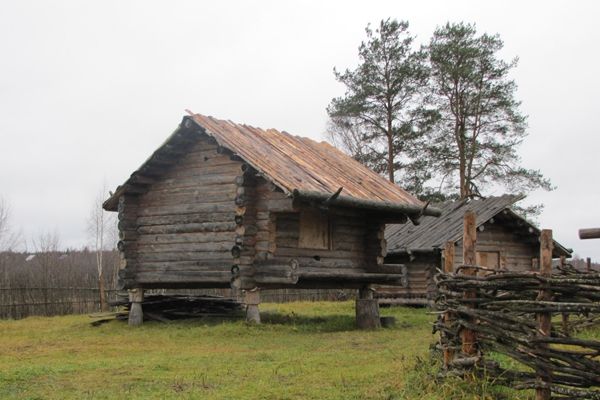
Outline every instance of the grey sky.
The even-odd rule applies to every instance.
[[[30,238],[46,231],[58,231],[64,246],[78,247],[86,243],[85,222],[95,195],[104,181],[114,189],[175,129],[186,109],[266,128],[272,127],[317,139],[322,139],[326,124],[325,108],[332,98],[343,93],[343,87],[334,80],[332,68],[354,67],[357,62],[357,47],[364,38],[365,25],[389,17],[408,20],[419,44],[426,42],[437,25],[450,21],[476,22],[479,32],[499,33],[505,42],[504,54],[508,59],[519,55],[520,63],[514,73],[524,113],[529,114],[529,136],[521,151],[525,167],[541,169],[559,188],[553,192],[532,194],[531,201],[547,204],[540,225],[554,229],[556,238],[582,255],[600,259],[600,241],[578,241],[577,228],[600,226],[599,147],[600,105],[599,52],[600,34],[596,25],[600,2],[448,1],[265,2],[135,1],[5,1],[0,2],[0,195],[12,205],[12,225]]]

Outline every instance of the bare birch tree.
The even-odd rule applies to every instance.
[[[18,244],[22,236],[18,233],[16,233],[11,229],[10,222],[10,208],[8,202],[4,198],[0,197],[0,251],[10,251],[14,249]]]
[[[104,311],[107,309],[106,304],[104,266],[104,251],[113,249],[116,241],[115,236],[115,224],[114,215],[106,212],[102,207],[103,201],[108,191],[105,183],[97,194],[93,202],[88,221],[87,229],[92,243],[92,249],[95,253],[96,263],[97,268],[101,310]]]

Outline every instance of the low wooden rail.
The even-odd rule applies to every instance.
[[[99,288],[73,287],[2,287],[0,290],[0,318],[5,318],[18,319],[35,315],[49,316],[95,312],[100,311]],[[115,299],[117,292],[116,290],[105,290],[105,297],[111,300]]]

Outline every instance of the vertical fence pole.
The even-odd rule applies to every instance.
[[[445,243],[444,256],[444,272],[448,274],[454,272],[454,267],[455,245],[453,241],[449,241]],[[453,359],[454,355],[454,349],[448,347],[449,343],[446,343],[446,346],[443,350],[443,357],[444,367],[447,368],[449,367]],[[450,312],[446,312],[443,317],[445,327],[450,327],[452,323],[453,317]]]
[[[551,276],[552,272],[552,254],[553,248],[552,231],[546,229],[541,231],[540,242],[540,274],[543,276]],[[551,313],[545,312],[537,313],[538,327],[538,333],[542,336],[550,336],[551,328]],[[551,382],[549,372],[541,368],[536,370],[537,382],[546,386]],[[536,400],[551,400],[551,389],[539,386],[536,390]],[[542,301],[549,301],[552,297],[552,293],[548,288],[540,290],[538,299]],[[547,347],[544,343],[539,345],[543,347]]]
[[[463,265],[476,265],[476,214],[472,211],[467,211],[464,216],[463,247]],[[468,356],[472,356],[476,354],[476,333],[469,329],[463,329],[461,332],[462,353]],[[461,270],[463,275],[472,276],[476,275],[477,271],[475,268],[466,267]],[[476,291],[471,289],[465,291],[463,297],[465,299],[471,299],[476,297]],[[467,305],[471,307],[475,305]]]
[[[588,273],[591,272],[591,259],[592,258],[588,257],[586,259],[586,269]]]
[[[562,313],[562,327],[563,333],[567,336],[569,336],[570,331],[569,326],[569,314],[567,313]],[[562,268],[566,268],[566,257],[564,256],[560,256],[560,264]]]

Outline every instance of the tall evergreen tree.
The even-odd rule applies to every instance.
[[[525,193],[538,188],[552,190],[551,184],[538,170],[526,169],[520,165],[521,161],[516,150],[526,136],[526,117],[519,110],[520,102],[515,99],[516,84],[508,75],[517,64],[517,58],[507,63],[497,55],[504,45],[498,35],[478,35],[474,25],[462,23],[447,24],[435,31],[428,48],[430,61],[431,75],[432,102],[437,118],[429,143],[429,159],[432,163],[432,169],[445,184],[446,194],[457,190],[460,198],[480,196],[484,188],[493,185],[503,185],[508,192]]]
[[[396,172],[402,170],[404,177],[410,176],[413,182],[418,182],[415,153],[421,148],[418,144],[423,135],[418,128],[420,105],[424,86],[427,82],[428,72],[425,63],[426,55],[421,51],[412,51],[413,37],[409,35],[407,22],[388,19],[382,21],[374,32],[369,25],[366,29],[367,40],[361,43],[359,50],[360,63],[355,70],[347,70],[342,73],[334,69],[335,78],[346,86],[346,92],[344,96],[332,100],[327,110],[331,120],[332,129],[330,131],[334,141],[341,145],[357,159],[380,173],[386,173],[390,181],[395,182],[398,177]]]

